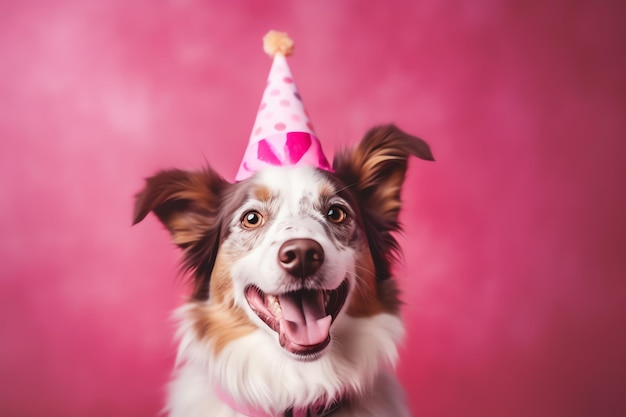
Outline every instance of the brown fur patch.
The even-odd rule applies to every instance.
[[[385,306],[381,303],[377,292],[376,277],[376,272],[371,254],[367,253],[366,255],[362,255],[356,262],[356,275],[357,273],[356,287],[353,292],[353,294],[348,306],[347,313],[354,317],[366,317],[378,314],[385,310]]]
[[[390,279],[391,280],[378,281],[377,283],[379,299],[381,303],[384,307],[384,310],[389,313],[398,315],[400,312],[400,308],[403,303],[400,299],[400,291],[397,285],[396,280]]]
[[[396,216],[399,211],[401,206],[400,195],[401,190],[404,179],[404,173],[400,172],[395,172],[390,174],[384,185],[377,187],[375,192],[374,199],[380,203],[378,208],[383,217],[389,217]]]
[[[167,217],[167,228],[171,231],[171,235],[173,243],[181,247],[186,247],[200,240],[205,230],[204,227],[198,226],[204,220],[200,219],[191,219],[192,216],[188,214],[177,213],[173,213]]]
[[[372,206],[376,207],[377,212],[384,217],[389,218],[396,219],[401,205],[400,198],[400,193],[406,170],[408,155],[405,156],[404,160],[387,152],[391,152],[393,149],[378,149],[376,154],[372,154],[370,149],[360,147],[355,150],[351,156],[351,164],[356,167],[360,167],[358,174],[358,187],[362,190],[369,190],[369,198]],[[390,170],[382,175],[380,175],[385,166],[392,164],[398,165],[398,169]]]
[[[271,200],[272,196],[271,190],[267,187],[263,185],[256,185],[253,190],[253,194],[256,199],[260,201],[267,201]]]
[[[194,303],[191,313],[198,339],[212,342],[216,354],[219,354],[230,342],[249,334],[255,330],[256,326],[250,321],[245,312],[234,304],[234,296],[230,272],[230,267],[234,257],[227,253],[219,253],[211,276],[210,285],[211,298],[208,303]]]
[[[256,328],[249,320],[244,311],[233,306],[226,308],[223,306],[212,303],[208,304],[199,302],[195,302],[190,313],[193,321],[195,331],[199,340],[206,340],[213,343],[214,353],[217,355],[230,343],[253,332]]]
[[[205,171],[197,172],[188,172],[180,170],[161,171],[156,175],[146,180],[146,187],[136,196],[134,218],[134,224],[142,220],[150,211],[154,212],[171,233],[173,238],[176,243],[180,242],[184,245],[195,241],[202,232],[213,226],[216,209],[219,205],[217,199],[219,193],[227,184],[215,173],[209,169]]]
[[[327,200],[336,195],[337,195],[337,185],[331,182],[324,182],[320,185],[319,189],[319,193],[322,201]]]
[[[400,206],[400,193],[407,169],[409,156],[414,156],[427,160],[433,160],[432,154],[427,144],[422,140],[406,133],[391,124],[371,129],[356,148],[349,152],[341,152],[336,155],[333,165],[339,178],[343,179],[346,184],[355,184],[361,201],[371,210],[376,212],[380,216],[391,222],[396,222]]]

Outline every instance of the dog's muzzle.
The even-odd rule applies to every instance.
[[[280,346],[303,359],[312,358],[330,343],[330,327],[342,308],[348,295],[349,286],[346,278],[336,289],[314,289],[308,288],[277,294],[267,294],[255,285],[248,286],[245,291],[245,296],[250,307],[271,329],[278,333]],[[278,250],[278,264],[291,276],[303,282],[318,272],[324,261],[324,251],[319,243],[311,239],[292,239],[284,242]]]

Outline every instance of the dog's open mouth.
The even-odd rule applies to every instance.
[[[346,279],[340,286],[333,290],[302,290],[281,294],[266,294],[255,286],[246,287],[245,294],[248,303],[253,311],[272,329],[278,333],[280,343],[283,348],[292,353],[300,355],[310,355],[319,352],[325,348],[330,341],[330,326],[341,310],[348,295],[348,283]]]

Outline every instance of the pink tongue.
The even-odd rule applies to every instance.
[[[280,322],[281,328],[292,343],[303,346],[311,346],[320,344],[327,340],[332,319],[331,316],[326,314],[324,304],[324,296],[322,291],[299,291],[301,292],[278,296],[284,318]]]

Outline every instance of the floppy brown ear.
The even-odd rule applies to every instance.
[[[133,224],[137,224],[142,220],[152,211],[169,231],[175,244],[183,248],[198,241],[203,233],[214,226],[218,207],[218,197],[222,190],[228,183],[212,170],[208,169],[206,171],[196,172],[190,172],[179,170],[170,170],[162,171],[147,179],[144,189],[136,195],[133,218]]]
[[[359,203],[359,208],[364,219],[363,226],[367,236],[378,279],[385,280],[392,275],[391,267],[398,251],[398,244],[391,232],[399,230],[398,216],[401,205],[401,191],[408,165],[409,156],[414,156],[426,160],[434,160],[429,147],[423,140],[403,132],[394,125],[386,125],[371,129],[355,149],[338,153],[334,158],[333,167],[337,176],[356,197]]]
[[[162,171],[147,179],[144,189],[136,195],[133,218],[133,224],[139,223],[152,211],[168,230],[174,243],[184,250],[184,265],[186,269],[194,271],[194,298],[204,298],[208,296],[208,284],[219,244],[220,232],[219,206],[221,193],[230,184],[209,168],[199,172],[190,172],[179,170],[170,170]]]
[[[425,160],[434,161],[433,155],[427,143],[421,139],[406,133],[393,125],[386,125],[373,128],[366,134],[359,145],[351,151],[339,153],[334,160],[333,166],[338,176],[344,180],[347,185],[356,190],[359,198],[365,206],[375,211],[389,223],[396,224],[401,204],[400,194],[407,170],[409,156],[415,156]]]

